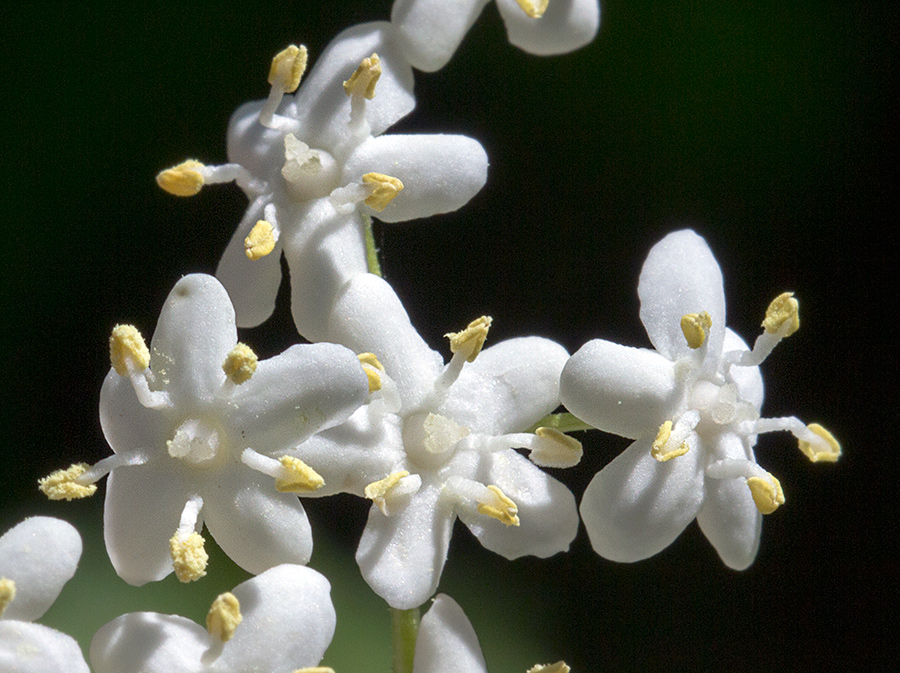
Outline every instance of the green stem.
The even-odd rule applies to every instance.
[[[365,241],[367,265],[369,272],[380,277],[383,277],[378,256],[378,251],[375,244],[372,222],[372,218],[363,214],[365,225]]]
[[[569,412],[564,412],[557,414],[550,414],[541,419],[530,428],[527,432],[533,432],[540,427],[546,427],[555,429],[565,433],[570,432],[590,430],[595,428],[577,418]]]
[[[392,635],[393,673],[412,673],[416,640],[419,625],[420,617],[418,608],[403,610],[391,608]]]

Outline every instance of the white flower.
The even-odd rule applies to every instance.
[[[43,625],[31,623],[42,616],[56,600],[64,585],[74,575],[82,550],[81,538],[73,526],[61,520],[45,517],[33,517],[25,520],[0,537],[0,671],[7,673],[46,673],[50,671],[65,671],[73,673],[88,673],[88,668],[78,644],[73,638]]]
[[[422,617],[416,640],[413,673],[487,673],[487,668],[475,630],[459,605],[451,598],[444,594],[439,594],[426,614]]]
[[[694,518],[726,564],[738,570],[750,566],[758,550],[762,513],[771,512],[785,501],[778,480],[757,465],[753,450],[758,433],[786,429],[798,436],[801,449],[813,460],[835,460],[841,451],[833,437],[818,425],[805,426],[796,418],[760,419],[759,414],[763,398],[763,384],[758,365],[781,339],[798,328],[797,302],[787,293],[772,302],[766,315],[765,330],[750,352],[738,335],[726,328],[724,291],[720,269],[704,240],[690,230],[672,233],[652,248],[639,279],[640,317],[656,350],[632,348],[600,340],[588,342],[568,362],[561,377],[561,399],[574,415],[599,429],[637,440],[624,452],[599,472],[587,488],[580,509],[595,551],[614,561],[632,562],[654,555],[669,545]]]
[[[487,158],[479,142],[459,135],[380,135],[415,107],[412,71],[396,45],[391,24],[380,22],[355,26],[339,34],[324,51],[294,97],[283,95],[296,89],[306,61],[306,48],[290,47],[275,57],[270,75],[271,91],[268,100],[246,103],[233,114],[228,131],[228,164],[213,167],[190,161],[161,173],[157,179],[166,190],[183,195],[195,194],[204,183],[236,181],[252,203],[222,257],[216,275],[230,293],[240,327],[256,326],[271,316],[281,278],[280,256],[283,250],[290,269],[293,318],[302,337],[321,342],[331,304],[341,285],[352,276],[367,271],[363,215],[372,215],[391,223],[455,210],[469,201],[486,182]]]
[[[591,42],[599,28],[600,12],[598,0],[497,0],[497,7],[503,19],[510,42],[527,52],[539,55],[553,55],[571,52]],[[449,61],[468,31],[490,0],[395,0],[392,10],[391,19],[398,32],[405,56],[415,68],[425,71],[437,71]]]
[[[207,618],[207,630],[185,617],[147,612],[125,614],[101,627],[94,636],[90,649],[90,661],[95,673],[124,673],[135,671],[147,673],[288,673],[317,666],[331,641],[335,630],[336,618],[330,595],[330,585],[324,577],[310,568],[294,565],[281,565],[243,583],[216,599]]]
[[[429,348],[414,329],[398,297],[386,282],[370,274],[351,279],[336,303],[330,337],[354,349],[374,353],[383,364],[382,389],[344,425],[319,435],[292,452],[323,475],[326,485],[315,496],[341,491],[368,496],[374,503],[356,557],[367,583],[393,607],[404,609],[419,606],[435,592],[445,562],[454,521],[458,515],[485,547],[511,559],[524,555],[548,556],[567,549],[578,528],[577,513],[572,494],[511,447],[531,448],[532,458],[544,465],[572,466],[580,456],[580,444],[564,435],[543,437],[523,432],[558,405],[558,377],[568,354],[557,343],[536,337],[515,339],[485,349],[470,365],[465,362],[476,355],[487,331],[484,319],[450,340],[456,355],[445,368],[441,355]]]
[[[308,520],[295,493],[317,487],[316,475],[299,464],[275,460],[314,433],[344,421],[368,397],[368,382],[356,356],[344,347],[331,344],[298,345],[273,358],[258,362],[250,349],[238,343],[233,310],[225,289],[211,276],[199,274],[183,277],[173,288],[163,308],[148,351],[136,328],[118,325],[111,339],[112,368],[104,382],[99,400],[102,429],[115,454],[91,468],[77,465],[42,480],[42,490],[53,498],[82,497],[96,489],[93,483],[109,472],[104,519],[104,536],[112,563],[122,579],[137,585],[166,577],[174,568],[184,582],[204,575],[206,556],[199,533],[203,523],[226,553],[243,568],[256,574],[283,562],[307,563],[313,545]]]

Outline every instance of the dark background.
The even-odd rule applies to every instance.
[[[544,59],[510,47],[492,4],[443,72],[417,76],[418,109],[393,132],[459,132],[480,139],[492,160],[487,187],[461,212],[420,221],[375,227],[385,270],[429,344],[442,348],[442,335],[484,313],[494,316],[491,341],[532,333],[557,339],[572,351],[595,336],[631,345],[649,345],[638,317],[637,276],[649,248],[672,229],[690,226],[705,236],[724,271],[730,326],[751,341],[767,305],[780,291],[793,290],[801,302],[803,327],[765,362],[766,414],[822,422],[843,441],[845,454],[837,465],[810,465],[787,434],[763,436],[757,457],[783,484],[789,502],[766,520],[758,561],[742,574],[725,569],[694,524],[666,551],[638,565],[617,565],[593,555],[583,529],[568,556],[510,562],[484,551],[461,526],[456,533],[442,587],[462,604],[483,642],[490,671],[521,672],[537,660],[566,659],[576,671],[701,670],[890,670],[890,615],[897,612],[897,242],[896,179],[896,4],[888,2],[606,2],[598,40],[574,55]],[[154,609],[201,618],[212,597],[246,577],[217,555],[206,580],[185,589],[172,581],[134,590],[112,576],[99,541],[101,501],[49,504],[36,493],[35,479],[73,461],[96,461],[108,453],[97,419],[98,390],[108,367],[106,339],[115,322],[134,322],[149,338],[168,290],[185,272],[211,272],[247,203],[236,187],[210,187],[193,199],[177,200],[155,188],[155,172],[189,157],[223,163],[227,117],[244,100],[264,97],[270,56],[290,42],[305,42],[313,60],[340,28],[389,16],[388,0],[334,3],[293,2],[284,8],[223,3],[156,3],[146,9],[72,6],[0,9],[3,65],[2,138],[3,416],[0,448],[0,531],[31,514],[57,515],[76,523],[89,545],[79,573],[44,621],[87,641],[94,629],[123,610]],[[338,605],[339,637],[324,663],[346,673],[387,671],[387,614],[369,595],[351,560],[367,508],[349,497],[310,503],[317,546],[312,565],[330,576]],[[593,433],[580,468],[559,474],[579,496],[593,474],[628,444],[621,438]],[[274,319],[241,335],[263,356],[272,356],[296,341],[283,292]]]

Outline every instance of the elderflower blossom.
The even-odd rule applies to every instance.
[[[419,337],[391,286],[374,275],[362,275],[350,280],[336,303],[330,329],[331,339],[372,355],[369,367],[378,369],[381,389],[347,423],[316,437],[292,452],[323,475],[326,485],[315,496],[348,491],[374,501],[357,553],[358,564],[371,588],[394,608],[407,609],[422,605],[436,590],[447,555],[454,522],[458,516],[487,548],[511,559],[524,555],[546,557],[567,549],[579,526],[574,498],[567,488],[513,448],[530,448],[532,460],[539,465],[572,466],[580,460],[579,442],[559,433],[523,432],[558,406],[558,377],[568,354],[557,343],[537,337],[513,339],[480,351],[490,320],[475,321],[467,330],[450,336],[454,355],[449,365]]]
[[[57,598],[65,584],[74,574],[82,552],[81,538],[73,526],[63,521],[47,517],[33,517],[25,520],[8,531],[0,539],[0,671],[7,673],[46,673],[50,671],[65,671],[73,673],[88,673],[88,668],[77,642],[69,636],[43,625],[32,623],[46,612]]]
[[[112,366],[100,393],[100,416],[103,432],[115,454],[90,467],[79,464],[41,480],[42,490],[53,499],[83,497],[97,490],[93,483],[109,472],[104,517],[104,538],[113,565],[121,578],[134,585],[162,579],[174,570],[183,582],[204,576],[207,558],[200,533],[203,523],[228,556],[244,569],[257,574],[282,562],[307,563],[313,546],[308,519],[295,493],[317,488],[320,479],[304,465],[280,456],[318,431],[344,422],[369,395],[366,377],[357,357],[346,348],[332,344],[295,345],[276,357],[259,361],[250,349],[237,341],[234,313],[225,288],[212,276],[197,274],[183,277],[172,289],[162,310],[149,350],[135,327],[118,325],[110,341]]]
[[[306,64],[306,49],[292,46],[275,56],[269,78],[271,89],[268,100],[246,103],[233,114],[228,131],[228,164],[208,167],[192,159],[159,174],[158,183],[169,192],[185,196],[197,193],[205,183],[236,181],[251,203],[220,261],[216,275],[230,293],[240,327],[257,326],[271,316],[281,279],[280,256],[284,252],[290,271],[292,313],[299,333],[311,341],[324,341],[324,329],[334,297],[346,279],[368,270],[365,245],[365,216],[374,215],[386,222],[403,221],[453,211],[468,202],[486,182],[487,157],[479,142],[460,135],[381,135],[415,107],[412,71],[396,45],[393,27],[386,21],[353,26],[337,36],[322,53],[308,77],[298,86]]]
[[[496,4],[505,25],[509,41],[526,52],[538,55],[553,55],[571,52],[589,43],[595,36],[599,27],[600,11],[598,0],[497,0]],[[395,0],[392,8],[391,19],[398,32],[404,55],[415,68],[425,71],[436,71],[443,67],[451,58],[467,33],[490,0]]]
[[[144,673],[245,673],[251,671],[270,673],[324,670],[316,669],[332,639],[336,624],[336,615],[330,596],[330,584],[322,575],[307,567],[287,564],[275,567],[241,584],[216,599],[207,615],[207,629],[184,617],[147,612],[125,614],[101,627],[93,637],[90,648],[91,665],[96,673],[121,673],[125,671],[140,671]]]
[[[800,327],[796,301],[787,293],[771,303],[764,324],[765,330],[750,351],[739,336],[725,326],[725,302],[721,271],[705,241],[691,230],[673,232],[653,247],[644,265],[639,281],[640,317],[656,350],[627,347],[599,339],[586,343],[567,363],[561,378],[561,400],[574,415],[598,428],[636,441],[595,476],[585,493],[580,510],[595,551],[610,560],[632,562],[651,556],[668,546],[694,518],[727,566],[742,570],[752,564],[758,549],[762,518],[785,501],[779,480],[758,465],[753,450],[759,433],[788,429],[798,438],[801,450],[813,461],[835,461],[841,450],[832,436],[819,425],[806,426],[796,418],[759,418],[764,386],[758,366],[777,343]]]

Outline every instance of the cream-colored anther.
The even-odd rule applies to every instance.
[[[374,354],[370,353],[364,353],[357,356],[367,377],[368,385],[368,391],[370,394],[381,389],[382,385],[381,377],[379,373],[385,371],[383,366]]]
[[[534,435],[542,441],[537,442],[529,457],[536,465],[554,467],[571,467],[579,463],[583,454],[583,447],[580,441],[553,428],[540,427],[535,430]]]
[[[754,476],[747,479],[747,484],[751,492],[752,497],[757,508],[762,514],[767,515],[773,513],[777,508],[785,503],[785,497],[779,480],[767,472],[768,478],[758,477]]]
[[[361,364],[368,365],[380,371],[384,372],[385,368],[374,353],[366,352],[358,355],[358,358]]]
[[[180,582],[185,583],[198,580],[206,575],[206,569],[208,561],[208,555],[204,548],[205,539],[198,533],[194,532],[188,535],[184,536],[177,532],[169,540],[170,550],[174,571],[176,576]]]
[[[672,437],[671,438],[673,425],[671,421],[665,421],[659,428],[657,435],[652,445],[651,454],[658,462],[665,462],[673,458],[683,455],[688,452],[690,448],[688,442],[685,440],[673,446]]]
[[[793,298],[793,293],[789,292],[785,292],[778,296],[771,302],[766,311],[766,315],[762,325],[767,333],[772,334],[778,333],[787,322],[790,325],[782,336],[789,336],[798,330],[800,325],[799,316],[799,304],[797,300]]]
[[[245,344],[239,342],[227,355],[221,367],[229,380],[238,385],[242,384],[250,379],[256,371],[258,363],[258,357],[252,349]]]
[[[157,184],[165,191],[175,196],[186,197],[193,196],[200,192],[205,182],[201,171],[206,167],[201,162],[194,160],[187,160],[178,165],[161,171],[156,177]]]
[[[559,661],[552,664],[538,664],[531,668],[527,673],[570,673],[570,667],[563,661]]]
[[[83,475],[90,466],[85,463],[74,464],[66,469],[59,469],[49,475],[38,480],[39,488],[50,500],[68,500],[79,499],[91,496],[96,492],[97,488],[95,484],[84,485],[77,483],[76,479]]]
[[[712,324],[711,316],[706,311],[699,313],[690,313],[682,316],[680,326],[688,345],[692,349],[697,349],[701,347],[705,341],[709,330]]]
[[[483,316],[473,321],[462,331],[454,333],[448,333],[443,336],[450,339],[450,351],[455,354],[460,351],[464,352],[467,362],[472,363],[481,351],[487,337],[492,320],[492,318],[487,316]]]
[[[111,367],[121,376],[129,376],[128,360],[138,370],[145,370],[150,364],[150,354],[142,335],[134,326],[119,324],[113,328],[109,341]]]
[[[363,97],[370,100],[374,98],[376,84],[381,75],[382,71],[379,58],[377,53],[373,53],[371,57],[364,58],[356,70],[347,81],[342,82],[345,92],[348,96],[356,96]]]
[[[391,493],[402,479],[410,475],[405,469],[391,474],[380,480],[371,483],[366,486],[364,490],[364,494],[366,498],[371,500],[385,515],[389,514],[387,499]]]
[[[537,19],[542,17],[548,6],[550,0],[516,0],[521,9],[531,18]]]
[[[310,493],[324,486],[324,478],[303,461],[295,457],[289,456],[281,456],[279,461],[284,469],[288,472],[290,476],[276,479],[275,485],[277,492]]]
[[[307,65],[308,53],[305,45],[298,46],[290,45],[280,52],[273,58],[268,76],[269,85],[276,86],[286,93],[293,93],[298,87]]]
[[[258,220],[244,241],[245,253],[248,259],[255,261],[268,255],[275,249],[276,241],[272,224],[265,220]]]
[[[517,512],[517,506],[514,501],[504,494],[502,490],[495,485],[489,485],[485,487],[494,495],[490,502],[479,502],[477,509],[479,513],[495,519],[507,526],[519,526],[520,522]]]
[[[821,443],[814,443],[800,439],[798,443],[800,451],[812,462],[833,462],[837,461],[842,452],[840,444],[832,434],[820,424],[812,423],[807,426],[808,430],[822,439],[829,449],[824,451]]]
[[[243,619],[240,609],[240,604],[237,598],[230,592],[225,592],[217,597],[212,604],[206,618],[207,630],[213,638],[223,643],[230,640]]]
[[[402,181],[397,178],[384,174],[371,172],[362,176],[362,182],[367,185],[374,185],[373,190],[369,196],[365,198],[363,202],[377,212],[383,211],[387,206],[404,188]]]
[[[16,592],[15,582],[11,579],[4,577],[0,578],[0,618],[8,606],[14,600]]]

